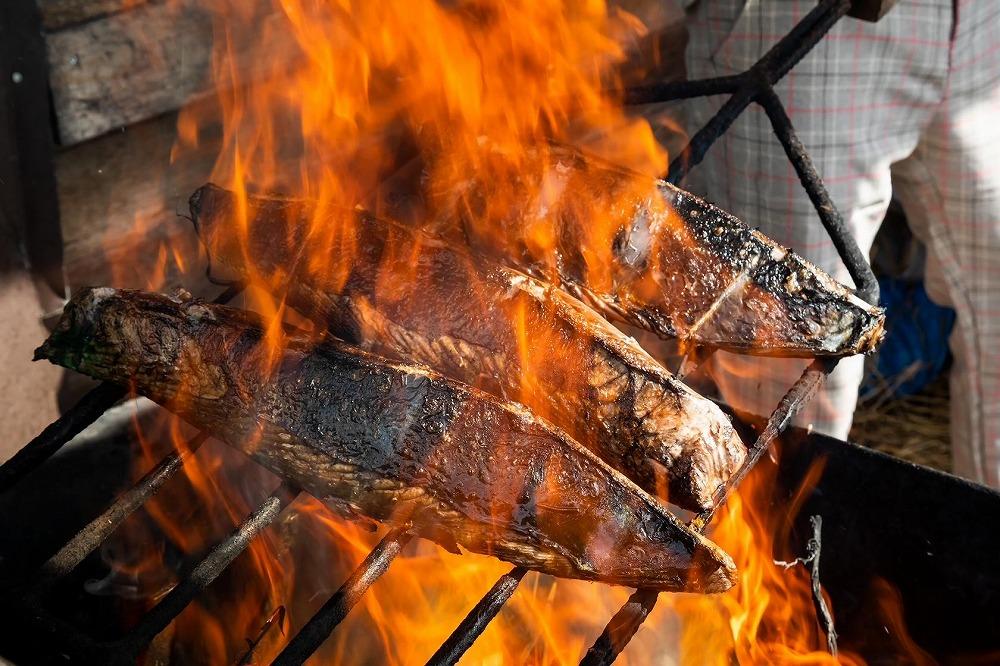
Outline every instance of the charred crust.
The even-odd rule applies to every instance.
[[[444,529],[469,550],[494,554],[555,575],[671,589],[720,591],[731,585],[735,575],[731,560],[708,541],[683,526],[652,499],[556,429],[521,409],[460,385],[426,369],[392,363],[341,344],[292,340],[275,369],[268,371],[258,363],[264,345],[257,317],[194,300],[180,303],[163,296],[121,291],[102,299],[99,308],[83,309],[85,294],[75,303],[62,341],[50,341],[53,355],[60,344],[85,346],[107,362],[81,361],[79,369],[112,381],[133,378],[138,390],[320,496],[329,496],[340,509],[395,523],[406,522],[429,533]],[[185,374],[203,372],[216,367],[226,383],[218,396],[215,381],[189,381]],[[611,550],[591,550],[595,529],[609,530]],[[182,369],[177,362],[195,344],[198,358]],[[79,334],[85,325],[94,333],[85,343]],[[147,336],[150,325],[171,332]],[[114,336],[123,323],[131,332]],[[132,355],[142,355],[142,364],[131,361]]]
[[[783,322],[788,339],[773,339],[771,349],[761,349],[754,344],[754,336],[750,333],[727,340],[711,340],[713,344],[749,353],[796,356],[815,355],[833,356],[870,352],[880,340],[884,316],[883,309],[865,304],[852,296],[842,285],[792,252],[780,247],[733,216],[690,194],[661,182],[659,188],[664,197],[686,221],[686,227],[701,247],[708,248],[721,264],[749,274],[754,286],[781,304],[787,319]]]

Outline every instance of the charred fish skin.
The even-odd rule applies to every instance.
[[[683,302],[645,305],[633,300],[627,305],[634,318],[661,333],[680,337],[704,346],[724,348],[745,353],[781,356],[835,356],[872,352],[884,336],[884,311],[864,302],[823,271],[722,210],[667,183],[659,182],[656,189],[675,217],[683,221],[683,230],[678,233],[676,223],[657,221],[655,257],[639,253],[631,261],[621,254],[623,266],[641,273],[645,270],[657,271],[656,282],[671,283],[662,266],[682,267],[673,274],[725,276],[721,284],[709,283],[702,293],[686,287],[681,290],[689,306],[686,313]],[[626,234],[629,239],[640,233],[635,226]],[[619,291],[619,301],[628,299],[628,291]],[[655,217],[652,213],[637,216],[638,220]],[[679,292],[663,289],[664,296]],[[685,247],[692,241],[695,249]]]
[[[684,343],[754,355],[798,357],[837,357],[873,352],[884,335],[884,311],[859,299],[822,270],[713,205],[664,181],[632,172],[567,147],[552,146],[548,170],[518,175],[526,181],[514,186],[525,193],[560,191],[557,200],[539,195],[516,197],[503,218],[502,243],[492,227],[483,228],[476,216],[480,202],[491,199],[491,184],[471,178],[444,198],[427,194],[424,213],[433,219],[432,228],[533,276],[559,278],[560,286],[604,314]],[[527,237],[542,219],[557,246],[540,257]],[[591,214],[595,208],[615,219],[610,233],[593,235]],[[597,262],[587,258],[582,249],[602,258]],[[539,178],[547,179],[548,186],[541,189]]]
[[[735,568],[728,556],[708,540],[684,526],[646,494],[564,434],[522,409],[418,367],[395,364],[343,344],[292,338],[276,358],[259,319],[231,308],[143,293],[101,288],[82,291],[72,299],[53,333],[35,355],[103,380],[127,384],[204,430],[234,446],[344,512],[394,524],[410,524],[416,532],[433,539],[445,533],[471,552],[490,554],[552,575],[671,590],[718,592],[735,583]]]
[[[439,240],[363,214],[352,221],[350,233],[323,248],[333,256],[350,256],[349,276],[335,268],[322,275],[301,271],[287,281],[288,301],[299,310],[328,323],[337,335],[379,355],[425,363],[453,379],[476,386],[505,399],[525,402],[645,489],[687,509],[704,510],[745,458],[746,449],[726,416],[712,403],[697,395],[608,322],[562,290],[506,267],[472,258]],[[297,253],[296,229],[305,228],[303,202],[279,197],[250,197],[244,209],[249,219],[241,236],[234,225],[235,195],[209,184],[192,196],[191,214],[214,260],[245,274],[247,260],[264,275],[290,265]],[[527,375],[532,385],[531,395],[522,400]],[[518,339],[518,324],[530,339]]]

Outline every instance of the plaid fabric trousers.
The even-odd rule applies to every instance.
[[[1000,0],[900,0],[878,24],[845,18],[775,87],[838,208],[865,252],[869,250],[894,190],[916,235],[928,245],[928,291],[934,299],[957,309],[957,324],[951,340],[955,361],[951,374],[953,460],[956,473],[1000,488]],[[685,184],[847,283],[851,282],[761,109],[752,108],[715,144]],[[749,67],[816,4],[807,0],[695,0],[689,8],[688,76],[693,79],[737,73]],[[709,367],[725,399],[736,407],[767,415],[804,368],[804,361],[743,358],[718,352]],[[799,418],[799,423],[844,439],[849,430],[862,372],[862,357],[843,360],[822,391]],[[701,127],[722,102],[717,99],[694,100],[685,108],[691,128]]]

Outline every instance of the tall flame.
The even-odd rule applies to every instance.
[[[631,213],[627,191],[618,200],[580,187],[560,166],[553,152],[562,144],[651,176],[664,172],[667,160],[649,125],[626,114],[617,96],[617,67],[645,28],[633,15],[595,0],[272,0],[273,4],[227,0],[210,0],[217,18],[213,66],[223,136],[213,178],[238,194],[237,219],[246,234],[248,192],[284,192],[316,203],[295,262],[268,273],[251,271],[248,305],[267,317],[271,364],[277,361],[285,341],[281,322],[292,315],[281,292],[290,274],[323,274],[326,284],[342,285],[356,257],[350,241],[353,216],[344,214],[359,205],[435,225],[443,219],[419,216],[429,210],[455,210],[498,244],[516,238],[534,258],[552,261],[557,231],[552,221],[571,208],[582,224],[583,254],[592,281],[599,285],[615,231]],[[743,582],[721,596],[665,595],[621,661],[631,663],[834,663],[815,617],[807,571],[777,565],[772,552],[796,506],[774,509],[768,503],[769,472],[753,473],[717,518],[711,536],[735,558]],[[159,640],[169,656],[188,662],[232,664],[252,647],[251,663],[268,663],[378,541],[379,534],[335,517],[317,501],[302,497],[259,537],[206,594],[188,608]],[[425,661],[508,565],[485,556],[452,554],[424,540],[410,545],[315,657],[315,663],[350,661],[408,664]],[[628,589],[528,574],[509,603],[467,654],[468,663],[574,664],[628,595]],[[171,547],[194,559],[228,533],[278,481],[227,448],[209,441],[184,466],[184,477],[168,485],[146,508]],[[523,402],[539,409],[532,368],[560,359],[558,341],[540,343],[525,311],[501,312],[518,323]],[[203,135],[218,118],[193,105],[181,113],[174,156],[205,149]],[[140,473],[161,456],[163,440],[184,451],[184,429],[172,419],[165,431],[145,428]],[[147,550],[130,572],[141,578],[163,562],[163,544],[133,537],[128,545]],[[162,288],[168,263],[184,267],[183,256],[165,245],[148,288]],[[402,266],[420,247],[397,247],[392,253]],[[400,281],[385,279],[384,298],[413,296],[392,290]],[[344,249],[334,257],[308,249],[333,245]],[[856,655],[840,654],[842,663],[860,663]],[[123,534],[141,534],[131,520]]]

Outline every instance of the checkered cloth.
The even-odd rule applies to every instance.
[[[951,375],[954,470],[962,475],[1000,488],[1000,0],[901,0],[878,24],[845,18],[775,87],[798,133],[863,250],[868,252],[894,189],[915,232],[929,247],[928,291],[938,301],[956,308],[959,319],[951,341],[955,362]],[[753,107],[713,147],[685,184],[851,285],[850,280],[762,111]],[[696,0],[689,9],[688,77],[699,78],[737,73],[749,67],[816,4],[807,0]],[[736,407],[767,415],[805,365],[793,360],[759,360],[717,352],[711,366],[725,398]],[[801,415],[799,423],[842,438],[848,434],[862,373],[862,358],[843,360],[821,394]],[[688,105],[690,127],[701,127],[722,101],[701,99]]]

